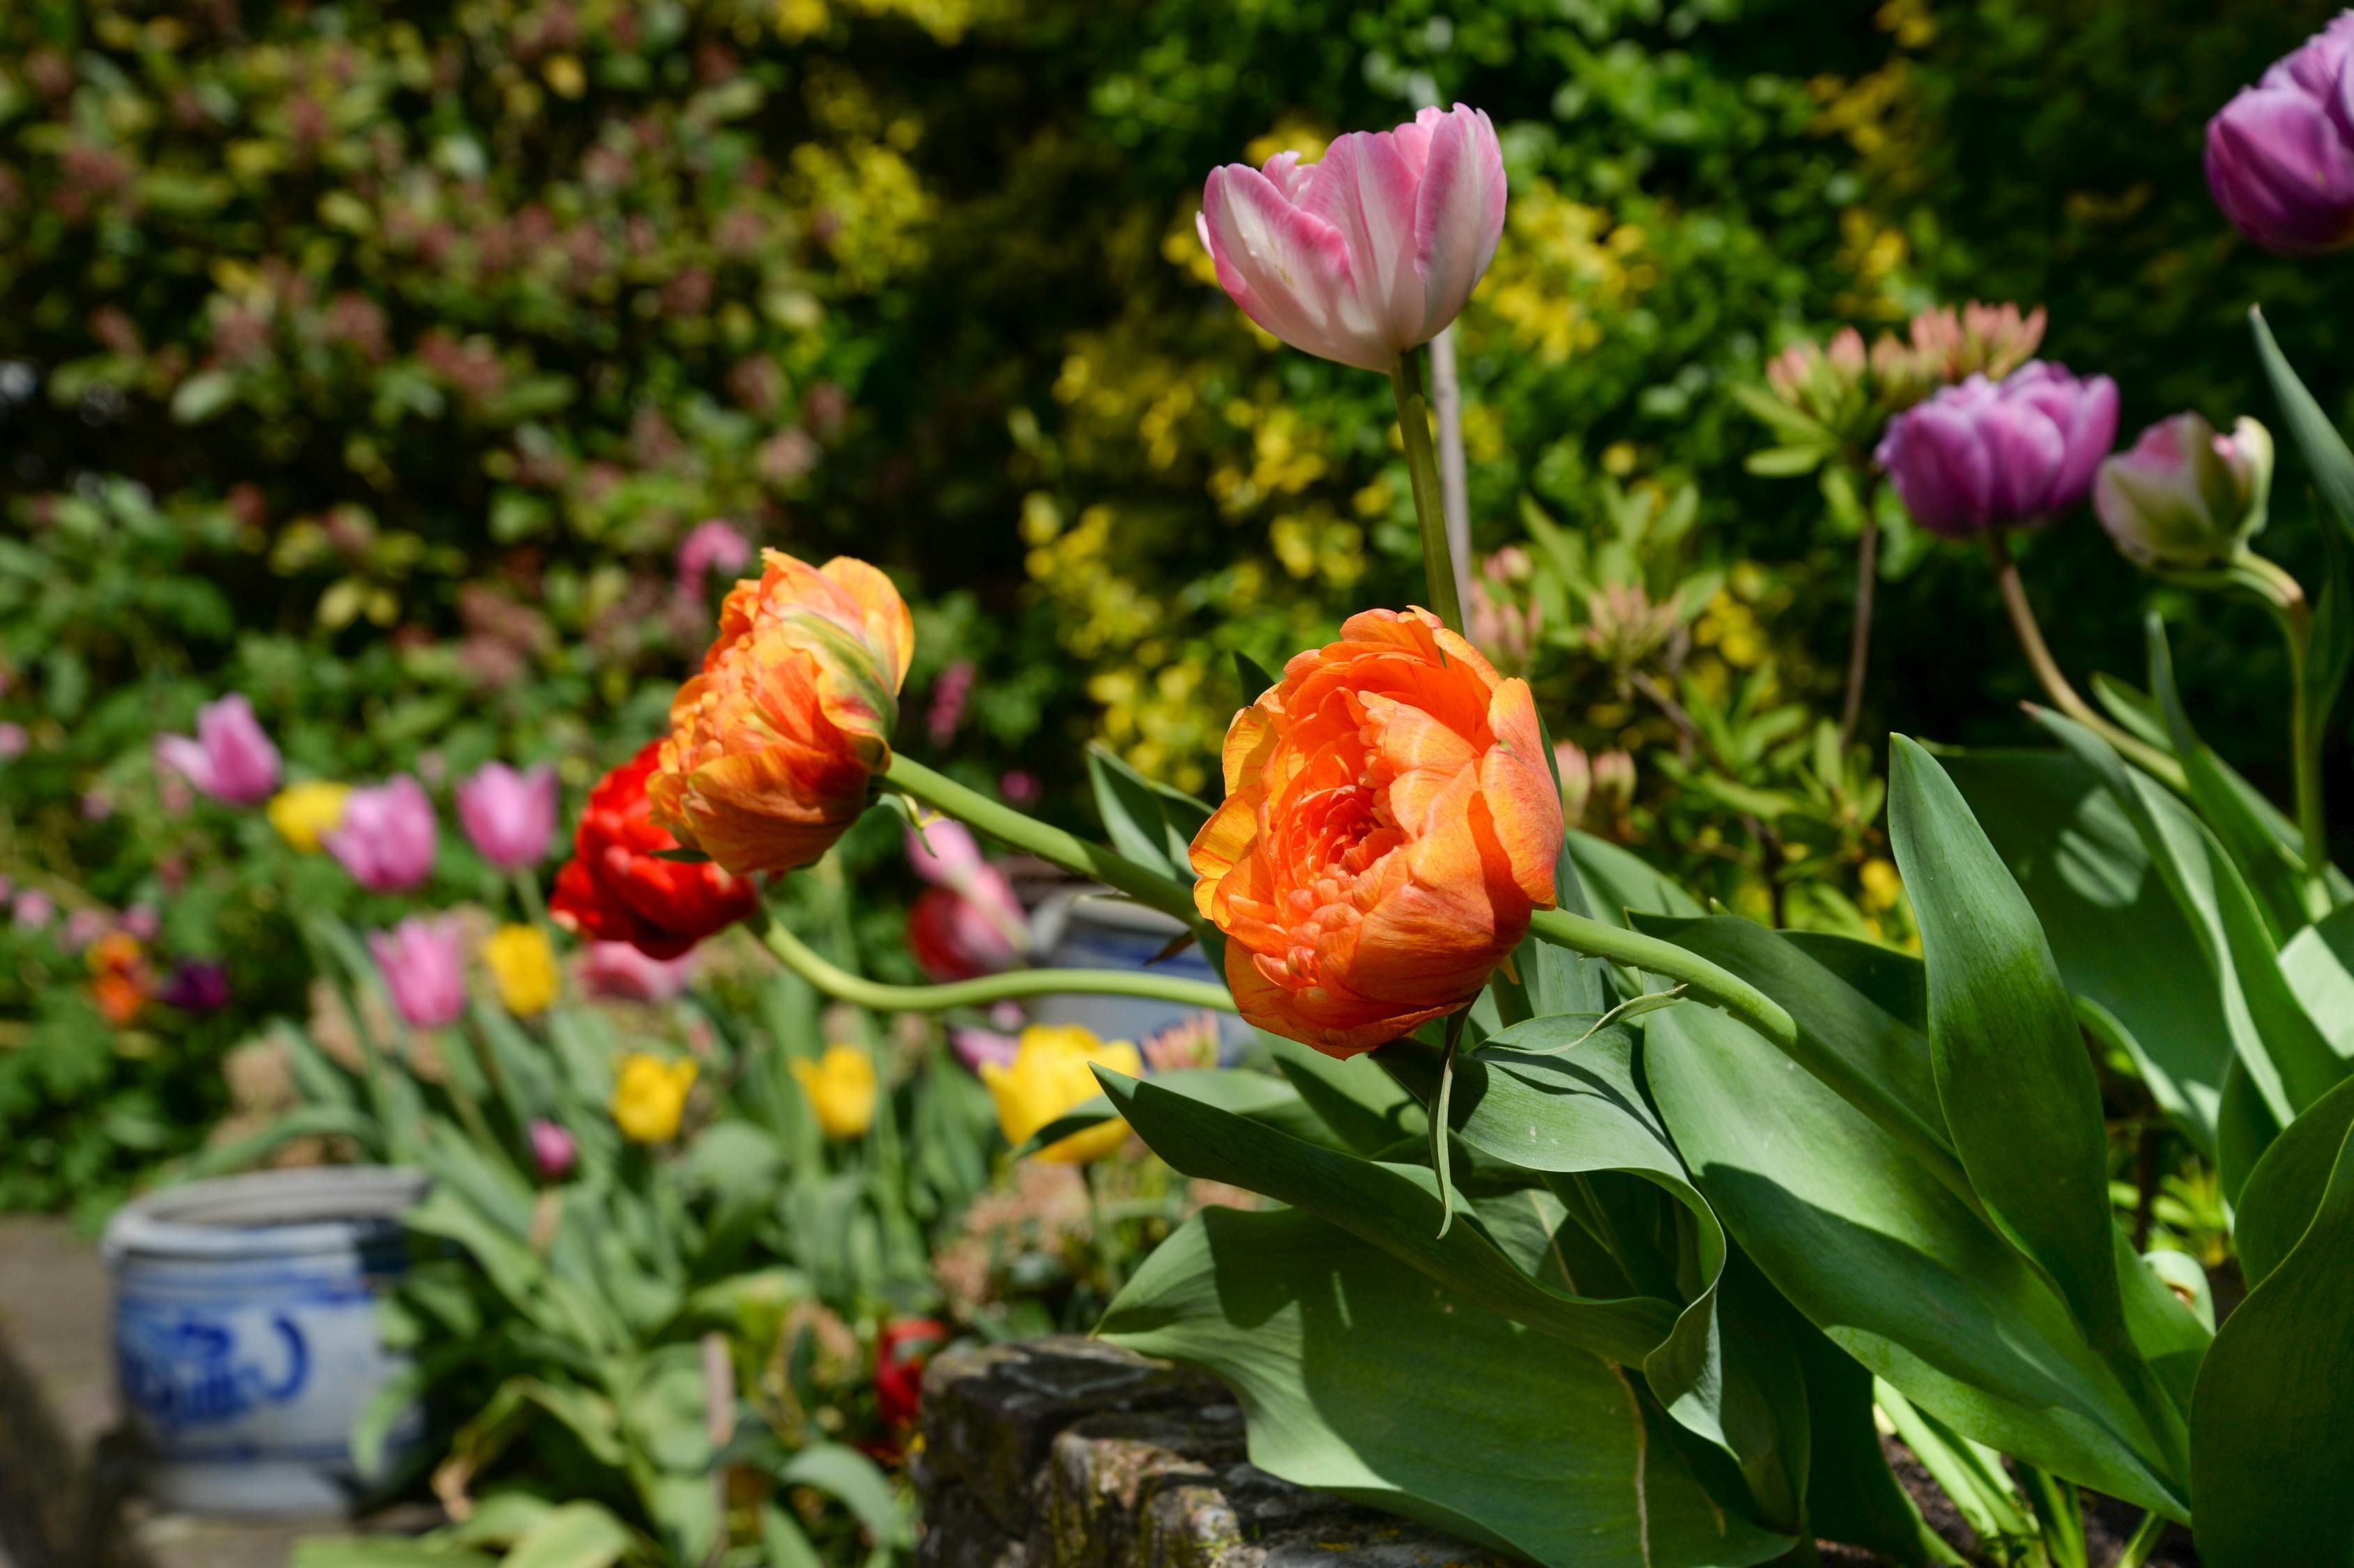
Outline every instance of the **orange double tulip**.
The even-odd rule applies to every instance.
[[[646,789],[654,821],[737,874],[792,870],[818,860],[867,806],[871,777],[886,765],[914,640],[910,612],[885,576],[865,562],[838,556],[818,568],[770,549],[761,577],[738,582],[724,602],[718,633],[699,673],[682,686],[672,703],[672,733]]]
[[[1235,717],[1224,746],[1225,800],[1192,843],[1197,908],[1226,936],[1226,977],[1241,1012],[1255,1024],[1343,1058],[1373,1048],[1468,1004],[1523,937],[1532,909],[1551,906],[1564,824],[1527,683],[1500,676],[1469,643],[1423,609],[1363,611],[1343,624],[1341,641],[1292,658],[1278,683]]]

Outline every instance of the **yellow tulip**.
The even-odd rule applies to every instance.
[[[793,1060],[790,1068],[804,1091],[823,1133],[832,1139],[845,1140],[864,1136],[874,1122],[878,1095],[877,1075],[870,1055],[854,1046],[839,1043],[829,1045],[819,1061]]]
[[[308,781],[289,786],[271,798],[265,810],[268,820],[287,843],[302,853],[318,853],[322,847],[321,840],[340,825],[351,785],[329,781]]]
[[[1020,1035],[1015,1059],[1010,1067],[984,1062],[980,1072],[995,1102],[1002,1129],[1010,1143],[1018,1146],[1059,1117],[1101,1093],[1089,1065],[1099,1065],[1129,1076],[1140,1075],[1142,1065],[1137,1046],[1126,1041],[1105,1044],[1081,1025],[1032,1025]],[[1104,1158],[1121,1144],[1129,1130],[1124,1121],[1115,1118],[1098,1127],[1071,1135],[1037,1151],[1037,1158],[1059,1163],[1084,1164]]]
[[[627,1138],[641,1143],[660,1143],[673,1138],[678,1130],[688,1093],[697,1075],[698,1065],[692,1058],[669,1061],[643,1053],[631,1053],[620,1064],[616,1087],[610,1108],[615,1122]]]
[[[557,959],[547,936],[536,925],[504,924],[484,941],[480,952],[494,980],[499,996],[509,1011],[522,1017],[543,1012],[556,1001],[561,985]]]

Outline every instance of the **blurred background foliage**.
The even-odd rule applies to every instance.
[[[649,734],[707,632],[716,582],[681,569],[680,544],[706,517],[811,557],[847,549],[886,566],[919,608],[901,745],[1083,822],[1078,741],[1097,736],[1171,783],[1210,789],[1240,652],[1271,667],[1359,607],[1416,598],[1420,561],[1385,390],[1375,378],[1277,349],[1219,294],[1192,230],[1204,173],[1460,99],[1488,109],[1503,134],[1513,196],[1503,248],[1458,330],[1486,643],[1537,682],[1547,723],[1591,764],[1580,815],[1744,911],[1904,939],[1875,779],[1888,727],[1973,743],[2023,738],[2012,704],[2030,694],[1981,561],[1899,530],[1886,552],[1876,662],[1856,751],[1828,733],[1845,656],[1854,523],[1812,490],[1744,473],[1761,434],[1731,396],[1784,341],[1971,297],[2049,305],[2047,355],[2120,381],[2127,431],[2177,408],[2265,414],[2241,313],[2261,297],[2329,403],[2354,296],[2340,270],[2269,261],[2231,233],[2197,175],[2205,117],[2328,15],[2327,0],[453,0],[259,5],[230,0],[17,0],[0,17],[0,715],[23,751],[0,762],[0,874],[73,905],[163,906],[165,953],[228,960],[239,1004],[216,1020],[110,1032],[46,945],[0,933],[0,1142],[50,1151],[9,1202],[55,1202],[106,1168],[185,1144],[218,1108],[217,1052],[268,1010],[299,1008],[307,979],[284,922],[285,866],[157,786],[151,738],[226,688],[247,691],[299,777],[360,779],[414,768],[436,789],[488,757],[557,760],[571,798]],[[2026,570],[2063,664],[2134,672],[2153,588],[2079,515],[2027,546]],[[2277,644],[2252,610],[2177,625],[2182,679],[2225,752],[2277,796]],[[479,893],[489,874],[451,843],[436,888]],[[301,896],[348,910],[363,898],[323,874]],[[852,840],[854,872],[891,857],[881,832]],[[2296,569],[2304,530],[2273,535]]]

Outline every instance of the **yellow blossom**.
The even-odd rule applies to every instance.
[[[626,1137],[640,1143],[659,1143],[673,1138],[678,1130],[687,1097],[698,1073],[697,1064],[690,1058],[669,1061],[643,1053],[631,1053],[621,1059],[610,1110],[615,1122]]]
[[[1141,1057],[1132,1042],[1104,1043],[1082,1025],[1031,1025],[1020,1035],[1015,1060],[1010,1067],[984,1062],[980,1072],[996,1104],[1002,1129],[1009,1143],[1018,1146],[1057,1118],[1101,1093],[1089,1066],[1098,1065],[1132,1077],[1141,1074]],[[1109,1154],[1128,1135],[1125,1122],[1116,1118],[1098,1127],[1071,1135],[1037,1151],[1037,1158],[1060,1163],[1087,1164]]]
[[[1874,912],[1883,912],[1894,907],[1903,895],[1903,884],[1898,869],[1886,858],[1875,857],[1865,862],[1859,873],[1864,905]]]
[[[502,926],[482,943],[482,957],[492,972],[499,996],[509,1012],[525,1017],[545,1011],[557,997],[561,981],[556,958],[546,935],[536,926],[512,923]]]
[[[351,787],[336,781],[310,781],[292,785],[276,794],[266,806],[267,819],[286,842],[303,853],[319,853],[323,837],[339,827]]]
[[[807,1097],[822,1130],[830,1139],[845,1140],[864,1136],[875,1119],[877,1099],[877,1074],[869,1054],[851,1044],[836,1043],[829,1045],[819,1061],[793,1060],[789,1066]]]

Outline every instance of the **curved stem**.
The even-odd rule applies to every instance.
[[[1131,863],[1114,852],[1022,813],[895,752],[883,776],[885,783],[907,797],[1075,874],[1102,882],[1141,904],[1194,925],[1198,918],[1191,888],[1171,878]]]
[[[2304,869],[2309,881],[2317,885],[2329,862],[2320,753],[2324,728],[2315,709],[2310,664],[2311,606],[2299,582],[2276,564],[2250,551],[2232,564],[2231,579],[2265,602],[2280,625],[2289,655],[2292,684],[2291,744],[2296,816],[2303,844]],[[2326,888],[2318,889],[2318,913],[2327,913],[2330,904]]]
[[[2179,792],[2188,789],[2185,776],[2178,760],[2125,731],[2092,707],[2073,687],[2052,656],[2026,596],[2022,581],[2001,531],[1994,529],[1984,536],[2005,606],[2028,662],[2057,708],[2101,736],[2125,757]]]
[[[1465,629],[1461,603],[1447,534],[1443,495],[1430,429],[1429,410],[1416,350],[1403,353],[1390,373],[1402,439],[1416,509],[1432,610],[1448,627],[1459,632]]]
[[[1446,524],[1458,599],[1469,599],[1472,553],[1469,512],[1467,464],[1462,426],[1461,386],[1452,323],[1433,338],[1428,346],[1430,361],[1429,387],[1437,430],[1438,471]]]
[[[1867,675],[1875,599],[1880,531],[1875,507],[1878,482],[1874,478],[1866,488],[1858,552],[1855,601],[1847,680],[1838,733],[1840,753],[1843,758],[1856,730]]]
[[[1135,997],[1233,1013],[1238,1011],[1225,989],[1214,983],[1138,971],[1043,969],[1020,970],[948,984],[911,986],[873,981],[835,965],[807,946],[783,924],[763,913],[751,921],[756,935],[781,962],[822,992],[833,998],[878,1012],[937,1012],[958,1007],[985,1007],[1000,1001],[1055,994],[1089,994]]]
[[[1728,970],[1673,943],[1561,910],[1541,911],[1531,916],[1530,932],[1554,945],[1625,967],[1663,975],[1688,987],[1691,996],[1723,1009],[1786,1050],[1797,1044],[1797,1028],[1789,1013],[1768,996]]]

